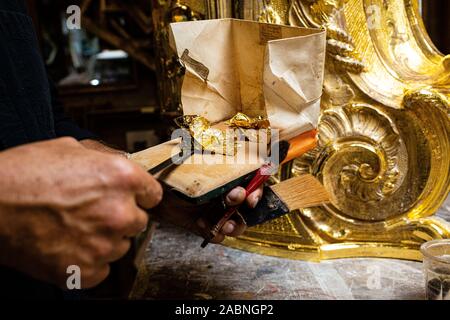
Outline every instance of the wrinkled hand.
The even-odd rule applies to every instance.
[[[19,270],[37,279],[56,284],[64,288],[66,284],[68,266],[75,265],[80,267],[82,288],[93,287],[106,278],[109,272],[109,263],[122,257],[130,248],[130,238],[140,233],[147,226],[148,214],[140,208],[149,209],[158,204],[162,197],[162,189],[158,182],[139,166],[120,156],[89,150],[70,137],[50,141],[30,144],[0,152],[0,175],[2,182],[0,186],[0,264]]]
[[[170,190],[164,191],[164,199],[158,207],[149,211],[149,213],[155,215],[160,219],[185,228],[199,235],[203,236],[208,233],[212,225],[210,222],[213,214],[217,219],[217,212],[211,212],[211,206],[207,205],[197,206],[189,203],[172,194]],[[243,204],[254,208],[262,196],[263,185],[245,199],[245,191],[242,187],[238,187],[232,190],[225,196],[224,201],[227,206],[236,206],[241,204],[245,201],[247,203]],[[239,236],[245,231],[246,226],[236,213],[229,221],[225,223],[220,232],[212,241],[214,243],[219,243],[223,241],[225,236]],[[97,141],[89,140],[85,140],[80,143],[87,148],[103,152],[114,154],[124,155],[124,152],[108,147]],[[218,209],[216,206],[214,211]]]
[[[164,193],[163,201],[155,208],[150,210],[150,214],[154,214],[164,221],[166,221],[189,230],[201,236],[207,235],[214,223],[220,218],[220,212],[217,212],[217,206],[213,211],[210,204],[198,206],[182,200],[167,189]],[[246,202],[244,205],[255,207],[262,195],[262,186],[245,198],[245,189],[241,187],[237,187],[232,190],[225,196],[224,201],[227,206],[236,206]],[[246,226],[236,213],[230,220],[225,223],[220,232],[211,242],[216,243],[222,242],[226,236],[239,236],[245,231]],[[210,222],[212,217],[216,218],[213,223]],[[225,211],[223,209],[222,215]]]

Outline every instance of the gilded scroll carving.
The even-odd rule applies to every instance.
[[[238,248],[290,258],[311,259],[363,256],[377,256],[419,259],[418,247],[425,241],[435,238],[450,238],[450,225],[432,216],[450,191],[450,82],[449,56],[444,56],[437,51],[429,40],[418,12],[416,0],[296,0],[290,2],[289,23],[294,25],[324,27],[328,30],[327,55],[324,89],[322,99],[322,113],[319,126],[319,144],[317,148],[300,158],[283,171],[287,175],[309,172],[317,176],[332,195],[331,205],[307,209],[250,230],[239,240],[229,240],[228,244]]]
[[[324,111],[319,128],[320,132],[320,143],[328,152],[327,168],[323,168],[323,181],[332,192],[336,206],[342,206],[341,210],[352,212],[356,209],[358,213],[357,218],[370,220],[386,218],[393,209],[385,207],[385,213],[373,213],[368,207],[374,204],[379,206],[383,199],[397,191],[402,183],[408,164],[408,157],[405,145],[393,121],[385,114],[366,105],[352,104],[343,107]],[[356,203],[360,204],[355,208]]]

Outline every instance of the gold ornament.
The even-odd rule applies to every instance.
[[[179,127],[188,129],[191,135],[202,150],[209,151],[218,154],[233,156],[242,145],[239,142],[238,135],[229,131],[231,129],[240,131],[249,141],[259,141],[261,134],[267,135],[264,141],[270,144],[270,124],[268,118],[262,116],[250,117],[243,113],[239,112],[234,116],[222,123],[214,125],[204,117],[196,115],[186,115],[176,118],[175,122]],[[261,129],[265,129],[260,132]]]
[[[450,56],[442,56],[430,41],[418,12],[417,0],[292,0],[289,12],[289,21],[291,25],[325,27],[328,31],[327,56],[318,147],[281,170],[280,179],[307,172],[319,178],[331,196],[331,205],[302,210],[250,229],[240,238],[227,238],[226,244],[233,247],[264,254],[296,259],[316,260],[349,257],[373,256],[420,260],[419,246],[425,241],[450,237],[450,224],[432,217],[450,192]]]

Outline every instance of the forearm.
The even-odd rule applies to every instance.
[[[14,254],[11,249],[11,244],[10,229],[9,225],[10,221],[10,210],[8,209],[10,206],[10,201],[6,198],[8,198],[7,192],[11,183],[11,169],[9,165],[10,161],[7,151],[2,151],[0,154],[0,177],[2,178],[2,182],[0,185],[0,253],[0,266],[6,266],[11,267],[11,265],[9,257],[14,257]]]

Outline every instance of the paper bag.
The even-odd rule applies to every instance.
[[[203,116],[213,123],[219,122],[229,118],[239,112],[252,116],[264,115],[268,117],[272,128],[279,130],[280,139],[287,139],[317,127],[320,110],[320,101],[323,80],[326,38],[325,30],[294,27],[231,19],[221,19],[190,22],[171,23],[171,45],[176,51],[186,69],[181,95],[184,114],[193,114]]]

